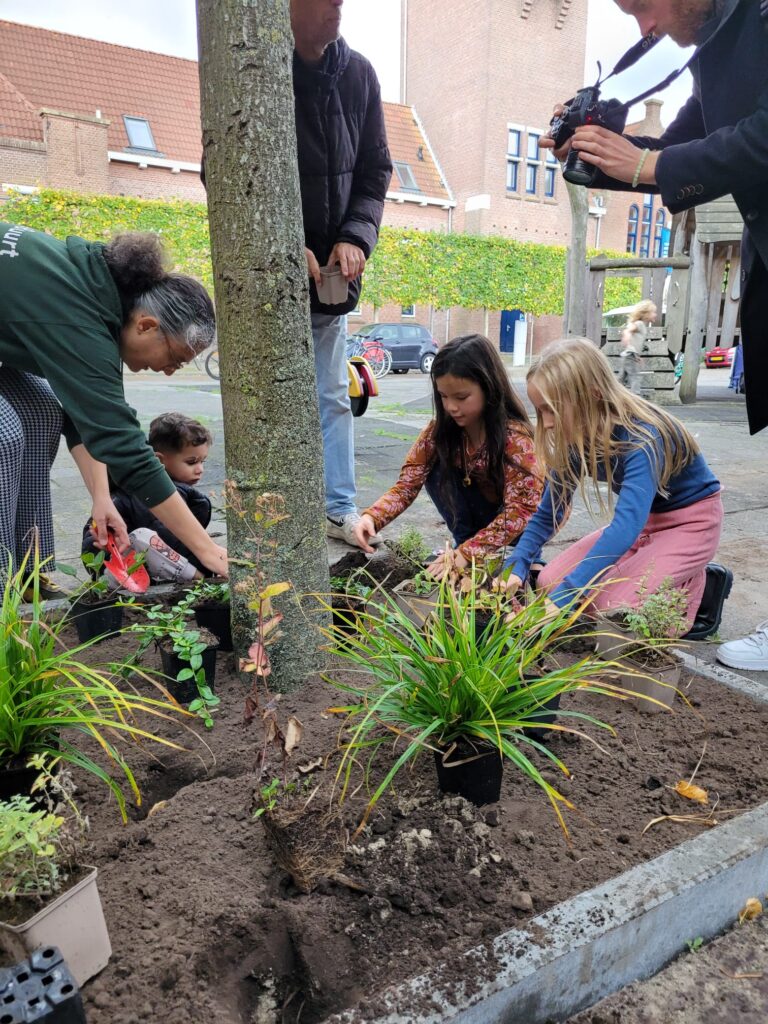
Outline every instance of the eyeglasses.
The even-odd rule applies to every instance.
[[[169,355],[169,361],[165,369],[174,372],[185,366],[189,358],[183,357],[179,357],[174,351],[171,345],[170,339],[166,335],[165,340]]]

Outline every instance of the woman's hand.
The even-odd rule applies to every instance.
[[[92,519],[91,530],[96,546],[102,550],[107,544],[109,529],[113,532],[118,549],[122,552],[129,547],[130,543],[125,522],[119,513],[110,497],[94,497],[91,514]]]
[[[228,559],[227,550],[223,547],[211,541],[210,547],[203,552],[198,554],[199,560],[212,572],[217,576],[227,577],[228,573]]]
[[[367,514],[363,514],[353,530],[356,543],[363,551],[370,554],[375,553],[375,549],[369,543],[369,538],[376,535],[376,528],[373,520],[371,516]]]
[[[453,569],[462,570],[466,568],[469,564],[468,560],[457,550],[449,548],[439,553],[435,559],[426,565],[426,572],[436,579],[441,580]]]

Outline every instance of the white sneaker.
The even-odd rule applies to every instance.
[[[333,518],[327,515],[327,537],[339,539],[354,547],[360,547],[354,533],[355,528],[361,520],[361,516],[356,512],[350,512],[339,518]],[[369,538],[369,544],[375,547],[383,541],[380,535],[376,534]]]
[[[757,625],[755,632],[745,637],[722,644],[717,650],[716,655],[717,660],[723,664],[732,668],[757,671],[768,671],[768,619]]]

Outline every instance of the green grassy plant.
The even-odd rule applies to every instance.
[[[481,603],[476,593],[475,571],[459,588],[446,581],[441,584],[438,603],[422,629],[412,623],[388,595],[359,615],[356,635],[340,637],[332,628],[329,633],[337,655],[360,672],[360,680],[349,683],[327,675],[325,679],[350,698],[349,703],[330,710],[345,716],[339,773],[342,801],[347,793],[353,769],[364,759],[366,781],[370,788],[370,771],[379,754],[392,746],[395,759],[373,791],[362,823],[401,769],[426,749],[444,751],[463,738],[488,743],[547,795],[564,829],[560,805],[571,808],[570,802],[545,779],[530,756],[536,752],[568,777],[568,768],[531,730],[540,729],[549,703],[559,696],[580,690],[624,698],[622,689],[603,679],[612,672],[591,654],[567,666],[547,657],[569,638],[581,609],[564,610],[552,618],[541,595],[515,611],[498,595],[494,607],[486,594]],[[562,710],[549,730],[576,732],[575,722],[613,731],[607,724],[583,712]]]
[[[110,664],[102,666],[87,664],[80,658],[97,642],[95,638],[68,649],[62,635],[68,620],[47,621],[40,593],[40,563],[35,552],[27,556],[15,571],[9,563],[0,612],[0,770],[41,757],[49,767],[60,761],[87,771],[107,785],[116,800],[123,820],[127,819],[124,787],[128,787],[139,804],[140,795],[134,775],[120,748],[121,740],[150,741],[179,750],[179,745],[148,731],[137,723],[138,717],[151,716],[169,720],[184,712],[148,673],[137,672],[159,691],[157,698],[140,695],[126,679],[128,665]],[[106,767],[70,741],[70,731],[82,734],[97,743],[106,759]]]
[[[39,808],[27,797],[18,795],[7,801],[0,801],[0,898],[10,898],[29,895],[46,896],[54,894],[58,891],[60,874],[59,861],[61,834],[64,818]]]

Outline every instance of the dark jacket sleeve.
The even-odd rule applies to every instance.
[[[348,242],[361,247],[367,259],[375,248],[384,208],[384,203],[392,172],[392,165],[389,153],[379,84],[373,68],[368,66],[368,102],[356,160],[350,201],[336,241]]]

